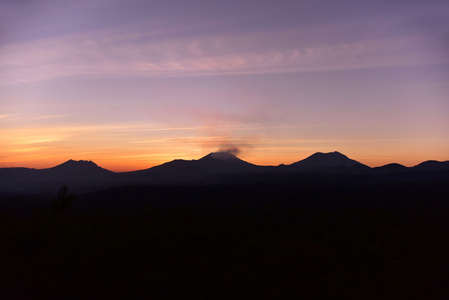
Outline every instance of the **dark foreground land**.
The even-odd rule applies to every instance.
[[[247,184],[241,185],[189,186],[126,186],[78,196],[67,210],[50,207],[51,197],[40,195],[19,197],[5,196],[1,199],[0,232],[0,299],[136,299],[229,298],[248,299],[449,299],[449,181],[436,182],[364,184],[334,183]]]

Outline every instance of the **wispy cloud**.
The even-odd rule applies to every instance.
[[[62,118],[68,116],[67,114],[58,114],[56,115],[45,115],[34,118],[34,120],[40,120],[49,119]]]
[[[0,114],[0,120],[6,120],[11,118],[15,116],[15,114]]]
[[[312,34],[298,30],[284,33],[282,38],[278,38],[279,32],[273,32],[249,36],[242,34],[208,37],[178,38],[164,38],[152,39],[152,33],[132,32],[120,35],[113,32],[97,32],[61,37],[51,38],[7,46],[0,49],[0,67],[2,71],[0,83],[5,84],[41,81],[64,77],[167,77],[190,76],[208,76],[232,74],[272,73],[287,72],[308,72],[365,68],[372,68],[388,66],[430,64],[449,62],[448,57],[442,54],[442,50],[424,46],[429,44],[429,38],[423,35],[407,36],[388,38],[379,38],[375,40],[335,41],[326,44],[303,42],[301,37]],[[263,47],[269,40],[274,41],[272,46]]]
[[[227,125],[221,126],[217,125],[211,126],[166,126],[142,124],[125,124],[120,123],[116,124],[107,124],[85,125],[63,125],[47,127],[43,126],[28,128],[3,129],[2,131],[4,132],[8,131],[8,136],[14,138],[19,131],[22,134],[30,133],[27,135],[32,136],[37,132],[50,132],[54,134],[58,133],[62,134],[63,133],[69,134],[70,133],[95,133],[99,132],[128,133],[135,132],[133,133],[169,132],[167,131],[178,132],[190,131],[194,132],[204,130],[224,131],[228,132],[233,131],[254,131],[270,129],[279,129],[277,130],[299,128],[305,126],[295,125],[284,125],[286,126],[279,125],[275,126],[247,125]]]

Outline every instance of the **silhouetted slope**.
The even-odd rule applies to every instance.
[[[191,165],[192,165],[192,160],[187,160],[178,159],[171,161],[145,170],[141,171],[142,172],[150,171],[167,172],[178,171]]]
[[[120,184],[150,184],[171,183],[175,184],[187,181],[202,173],[194,166],[193,160],[184,160],[178,159],[147,169],[128,172],[118,173],[111,177],[110,180],[111,184],[115,185]]]
[[[0,171],[0,175],[1,181],[5,182],[6,181],[10,181],[15,179],[22,180],[27,180],[36,178],[36,174],[38,174],[40,170],[35,169],[31,168],[26,168],[19,167],[15,168],[1,168]]]

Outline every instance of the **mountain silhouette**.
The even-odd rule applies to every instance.
[[[258,170],[260,167],[245,161],[228,152],[212,152],[195,162],[197,166],[198,166],[210,174],[240,173],[241,172],[249,172]]]
[[[63,185],[68,185],[70,189],[86,190],[133,184],[143,184],[147,185],[156,184],[170,185],[183,184],[211,184],[234,183],[263,182],[319,181],[374,182],[394,182],[407,181],[411,182],[449,179],[449,161],[426,161],[411,168],[394,163],[379,167],[371,168],[338,152],[323,153],[317,152],[306,158],[290,165],[268,166],[260,166],[249,163],[228,152],[212,152],[197,160],[186,160],[178,159],[147,169],[129,172],[115,173],[99,166],[91,161],[81,161],[70,160],[51,168],[43,169],[19,168],[0,168],[0,191],[13,192],[45,192],[57,190]]]
[[[52,168],[47,169],[43,169],[43,176],[47,176],[53,178],[59,178],[84,179],[88,179],[101,178],[110,175],[114,174],[114,172],[108,170],[100,167],[92,161],[81,160],[77,161],[72,159]]]
[[[97,184],[98,180],[105,178],[115,173],[100,167],[91,161],[81,161],[70,160],[54,167],[45,169],[17,168],[6,168],[0,169],[0,178],[2,179],[0,185],[0,190],[15,191],[27,190],[31,192],[36,192],[58,188],[62,185],[68,185],[78,187]]]
[[[294,163],[288,166],[289,169],[297,171],[321,171],[325,172],[332,171],[338,171],[337,169],[344,171],[348,171],[348,168],[360,170],[369,170],[370,167],[349,158],[345,155],[336,151],[327,153],[318,152],[304,159]]]

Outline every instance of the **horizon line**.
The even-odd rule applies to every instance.
[[[238,157],[238,153],[236,154],[232,154],[231,151],[224,151],[216,150],[218,151],[213,151],[197,159],[191,159],[175,158],[171,160],[158,164],[152,166],[147,168],[127,171],[115,171],[105,168],[98,164],[94,161],[89,159],[81,159],[77,160],[71,158],[60,163],[50,167],[38,168],[34,168],[21,166],[17,167],[0,167],[0,169],[4,169],[21,168],[28,169],[41,170],[50,169],[71,161],[78,162],[89,162],[93,163],[99,167],[115,173],[124,173],[145,170],[153,168],[175,160],[192,161],[197,161],[205,157],[210,154],[215,153],[227,153],[235,157],[244,161],[252,164],[256,166],[265,167],[274,167],[283,165],[288,166],[290,165],[308,158],[315,154],[327,154],[338,153],[348,158],[348,159],[353,160],[370,168],[376,168],[381,167],[392,164],[396,164],[401,165],[407,168],[412,168],[421,164],[425,162],[433,161],[438,162],[445,162],[449,160],[445,160],[441,161],[432,159],[425,160],[417,164],[411,166],[407,166],[399,163],[393,162],[388,163],[378,166],[373,167],[358,161],[351,158],[339,151],[335,151],[325,152],[318,151],[302,159],[300,159],[292,163],[288,164],[281,163],[276,165],[262,165],[254,164],[248,161],[242,159]]]

